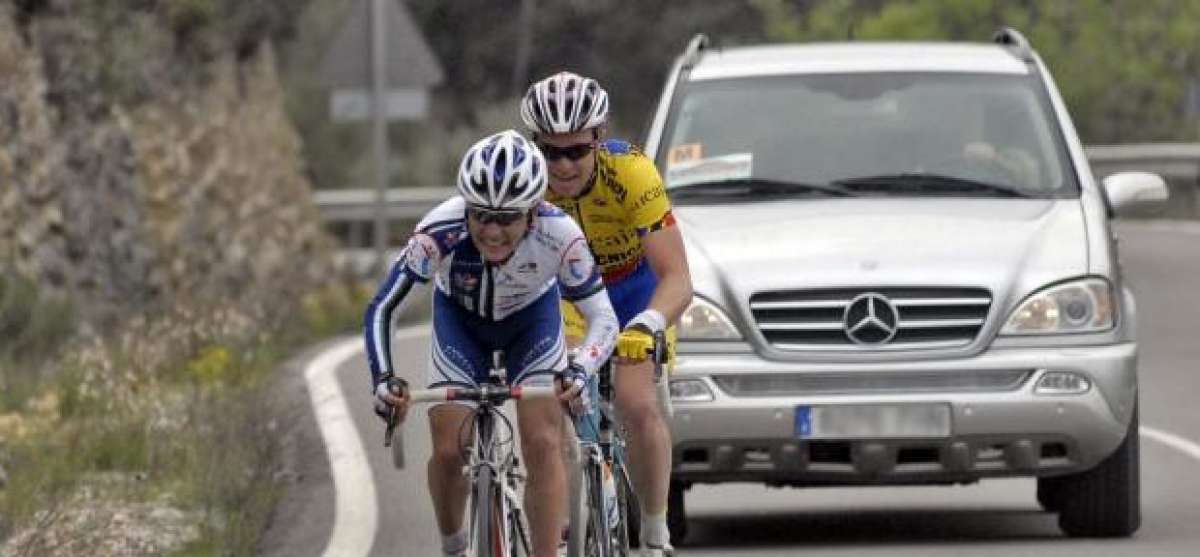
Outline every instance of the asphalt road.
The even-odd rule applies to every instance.
[[[1143,527],[1129,540],[1080,540],[1066,538],[1059,532],[1054,515],[1041,512],[1035,501],[1033,480],[989,480],[972,486],[944,487],[772,489],[750,485],[697,486],[686,494],[691,531],[681,555],[1019,555],[1195,555],[1200,542],[1200,459],[1182,450],[1142,437]],[[1200,278],[1200,225],[1177,227],[1138,223],[1117,227],[1126,278],[1136,293],[1140,316],[1142,426],[1173,433],[1195,444],[1200,442],[1200,368],[1200,295],[1195,290]],[[430,448],[424,420],[410,418],[405,434],[409,467],[397,471],[391,464],[391,454],[381,446],[382,424],[370,413],[364,357],[358,353],[334,370],[364,448],[377,495],[378,515],[370,556],[434,556],[440,550],[425,489],[425,462]],[[292,446],[298,480],[287,495],[261,551],[267,555],[322,555],[334,526],[334,495],[328,460],[311,411],[295,420],[298,428]],[[412,335],[395,341],[394,351],[400,366],[423,375],[427,338]]]

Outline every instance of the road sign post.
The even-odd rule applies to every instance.
[[[424,119],[428,112],[428,89],[442,82],[443,71],[406,9],[396,0],[356,0],[325,58],[323,69],[325,80],[330,87],[330,114],[333,121],[354,122],[370,120],[374,187],[376,191],[376,216],[374,226],[374,243],[376,255],[376,270],[381,274],[386,271],[386,251],[388,239],[386,193],[389,174],[388,121]]]

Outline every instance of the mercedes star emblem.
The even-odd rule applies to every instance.
[[[854,342],[861,345],[878,345],[886,343],[894,338],[898,329],[899,316],[896,308],[884,295],[872,292],[868,292],[855,297],[846,308],[843,319],[846,335]]]

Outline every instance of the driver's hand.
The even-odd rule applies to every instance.
[[[654,339],[651,333],[643,327],[634,325],[621,332],[618,336],[616,347],[616,354],[619,359],[638,361],[646,359],[654,346]]]
[[[403,422],[406,418],[410,403],[407,382],[402,379],[393,377],[378,383],[375,390],[375,413],[385,420],[394,411],[399,422]]]
[[[588,381],[588,374],[577,364],[571,363],[566,371],[560,374],[556,379],[557,398],[567,404],[573,415],[583,415],[590,411],[589,397],[583,393]]]

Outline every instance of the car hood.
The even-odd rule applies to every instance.
[[[993,292],[993,306],[1007,307],[1009,298],[1021,297],[1051,281],[1086,274],[1088,259],[1084,219],[1078,199],[851,198],[676,206],[675,211],[684,235],[697,294],[743,306],[754,291],[840,287],[927,286],[984,287]]]

